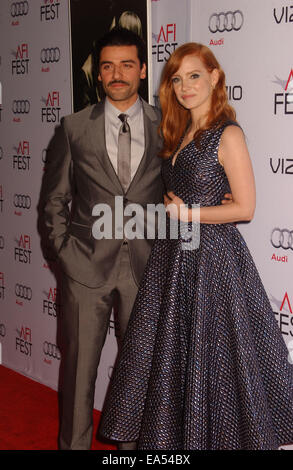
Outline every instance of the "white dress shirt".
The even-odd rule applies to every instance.
[[[134,177],[144,153],[145,147],[144,125],[143,110],[141,99],[138,97],[135,103],[127,110],[122,113],[129,116],[127,120],[130,127],[131,135],[131,180]],[[118,117],[122,112],[113,105],[112,105],[106,96],[105,105],[105,135],[107,152],[111,162],[117,174],[118,135],[122,124],[120,119]]]

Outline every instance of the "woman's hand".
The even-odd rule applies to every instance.
[[[233,202],[233,198],[231,193],[226,193],[224,196],[224,197],[221,202],[223,204],[229,204]]]

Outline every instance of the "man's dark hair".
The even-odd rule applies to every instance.
[[[138,35],[132,31],[125,28],[114,28],[107,33],[97,41],[95,46],[96,52],[95,56],[97,67],[99,67],[100,57],[101,52],[104,47],[109,46],[131,46],[133,45],[137,47],[137,53],[140,63],[141,68],[143,64],[146,63],[146,48],[144,40]]]

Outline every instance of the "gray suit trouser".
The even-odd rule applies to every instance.
[[[118,345],[119,347],[124,335],[137,292],[137,285],[134,280],[130,264],[128,245],[123,244],[112,273],[106,284],[97,288],[89,288],[65,276],[61,287],[62,299],[61,335],[64,346],[62,353],[62,379],[61,383],[62,403],[61,407],[60,448],[82,450],[90,449],[92,440],[93,426],[93,415],[95,384],[101,353],[109,325],[113,304],[117,302],[119,331]]]

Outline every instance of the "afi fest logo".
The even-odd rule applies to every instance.
[[[24,75],[29,73],[29,58],[28,45],[27,43],[23,43],[19,45],[18,44],[17,50],[12,52],[14,59],[12,59],[11,65],[11,69],[12,75]]]
[[[178,43],[176,40],[176,23],[169,23],[171,24],[162,25],[158,34],[152,34],[155,44],[152,45],[152,55],[156,57],[156,62],[166,62],[174,51]]]
[[[60,296],[59,295],[59,290],[55,287],[50,287],[49,292],[44,292],[45,297],[43,300],[43,313],[48,315],[48,316],[56,318],[60,313],[61,306],[59,303]]]
[[[13,163],[13,170],[20,171],[29,171],[30,169],[30,145],[29,141],[23,140],[24,141],[20,141],[17,147],[14,147]]]
[[[53,21],[59,18],[59,11],[60,1],[58,0],[57,1],[51,0],[43,0],[42,4],[40,8],[40,21],[42,22]]]
[[[155,58],[156,62],[164,64],[167,61],[178,45],[177,38],[177,32],[176,23],[169,23],[161,26],[158,34],[152,33],[152,54]],[[153,98],[156,106],[159,106],[159,102],[158,95],[154,93]]]
[[[278,114],[291,115],[293,114],[293,69],[291,69],[289,74],[287,80],[284,80],[276,76],[273,82],[280,86],[283,91],[278,93],[274,93],[274,115]]]
[[[273,15],[274,19],[277,24],[286,23],[292,23],[293,21],[293,5],[289,6],[283,6],[278,8],[274,8],[273,11]]]
[[[25,264],[31,264],[31,256],[32,252],[31,247],[31,239],[29,235],[23,234],[22,233],[19,240],[15,240],[17,241],[17,245],[14,249],[14,260],[17,262]]]
[[[22,326],[20,330],[16,330],[17,334],[16,339],[16,350],[20,352],[22,354],[30,357],[32,352],[32,333],[30,328],[23,326]]]
[[[45,106],[41,108],[41,118],[42,122],[51,123],[55,123],[60,121],[60,92],[58,91],[52,91],[50,92],[49,92],[46,99],[42,98],[43,103],[44,102]]]
[[[293,338],[293,321],[292,300],[286,291],[283,298],[281,301],[275,298],[271,298],[271,300],[276,306],[278,310],[273,312],[276,315],[281,332],[284,336],[288,337]]]

